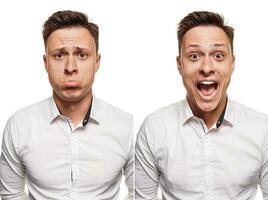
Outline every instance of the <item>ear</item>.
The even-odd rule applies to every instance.
[[[177,67],[177,68],[180,74],[181,74],[182,70],[183,66],[182,68],[181,59],[179,55],[176,57]]]
[[[97,54],[96,57],[96,61],[95,70],[95,74],[98,70],[100,65],[101,58],[101,54]]]
[[[235,56],[233,54],[232,67],[232,74],[235,68]]]
[[[46,71],[47,73],[48,71],[47,57],[45,53],[43,56],[43,60]]]

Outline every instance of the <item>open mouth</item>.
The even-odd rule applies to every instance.
[[[218,83],[215,81],[200,81],[202,82],[198,82],[197,87],[198,89],[204,97],[208,97],[213,95],[216,91],[218,87]]]

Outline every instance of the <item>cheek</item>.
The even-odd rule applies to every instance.
[[[198,75],[198,66],[192,65],[191,66],[187,65],[189,66],[184,66],[184,67],[181,74],[182,76],[183,83],[185,87],[189,94],[190,93],[194,93],[195,90],[194,81]]]
[[[181,75],[182,75],[182,78],[184,81],[185,82],[189,85],[190,83],[191,85],[194,80],[196,76],[197,72],[195,69],[198,69],[194,67],[189,68],[191,67],[187,68],[184,68]]]
[[[50,80],[52,80],[56,81],[61,77],[61,73],[59,69],[51,68],[49,68],[48,71],[48,75]]]
[[[181,72],[186,76],[191,76],[189,77],[196,75],[194,74],[198,73],[198,69],[199,70],[201,65],[202,65],[201,61],[191,62],[187,61],[183,61],[182,64]]]
[[[192,82],[193,81],[189,78],[184,77],[183,80],[183,84],[185,88],[187,91],[187,93],[193,93],[194,89]]]
[[[93,82],[95,74],[94,68],[90,67],[86,66],[88,67],[81,68],[79,77],[82,82],[86,85],[91,85]]]
[[[59,86],[62,79],[62,74],[63,74],[59,69],[55,68],[49,68],[48,71],[48,77],[50,84],[54,87],[58,86],[57,85]]]
[[[79,64],[80,67],[79,68],[80,71],[83,76],[92,77],[95,73],[95,69],[96,63],[95,63],[91,61],[87,61],[89,62],[84,62]]]
[[[226,66],[222,67],[222,68],[220,72],[221,75],[223,80],[226,80],[226,82],[230,82],[228,81],[232,78],[231,77],[233,71],[231,67],[229,66]]]
[[[62,73],[64,70],[64,66],[65,66],[64,62],[61,62],[49,61],[47,67],[47,69],[48,73],[53,74],[53,73],[58,74]]]

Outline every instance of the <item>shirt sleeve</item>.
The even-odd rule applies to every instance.
[[[154,148],[153,131],[147,118],[142,125],[138,133],[135,148],[135,200],[154,200],[158,199],[157,196],[159,181],[160,173],[155,164],[155,158],[154,154],[155,150]]]
[[[262,150],[262,163],[260,175],[259,179],[259,183],[261,191],[262,191],[263,197],[264,200],[268,200],[268,128],[266,128],[266,136],[264,140],[264,144]],[[267,122],[266,125],[264,126],[267,126]]]
[[[23,166],[18,155],[19,138],[18,137],[18,130],[14,121],[14,117],[11,117],[8,121],[4,130],[2,142],[2,151],[0,161],[0,195],[2,198],[2,200],[22,200],[27,199],[25,191],[25,171]]]
[[[125,178],[125,183],[127,187],[128,191],[128,195],[123,199],[126,200],[133,200],[134,198],[133,173],[134,169],[133,162],[133,120],[131,121],[130,130],[130,134],[128,148],[128,160],[126,164],[123,169],[124,174]]]

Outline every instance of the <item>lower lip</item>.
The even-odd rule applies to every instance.
[[[73,81],[67,81],[69,82],[64,82],[63,86],[67,88],[74,88],[79,87],[80,83],[79,85],[79,82]]]

